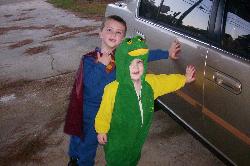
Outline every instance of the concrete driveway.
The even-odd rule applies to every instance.
[[[57,75],[75,70],[77,65],[78,65],[80,56],[98,45],[96,33],[100,24],[100,21],[82,19],[69,12],[54,8],[53,6],[42,0],[37,0],[27,1],[28,0],[16,3],[13,2],[0,6],[0,12],[1,16],[0,23],[0,56],[0,70],[1,68],[0,78],[1,84],[8,82],[12,82],[20,79],[27,80],[39,79]]]
[[[82,19],[71,13],[60,9],[55,8],[44,0],[12,0],[8,1],[0,0],[0,109],[0,166],[19,166],[17,165],[33,166],[39,165],[44,166],[60,166],[67,165],[68,158],[67,156],[68,136],[63,133],[62,129],[70,91],[72,86],[75,71],[78,66],[81,55],[91,50],[99,44],[98,35],[98,30],[100,22],[93,19]],[[224,164],[219,160],[190,135],[177,124],[165,113],[158,111],[156,113],[149,137],[144,147],[141,160],[138,166],[220,166]],[[104,166],[104,155],[101,146],[98,149],[96,160],[96,165],[100,166]]]

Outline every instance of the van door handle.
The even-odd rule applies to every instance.
[[[242,87],[241,83],[237,80],[233,78],[226,75],[222,74],[218,72],[215,72],[213,75],[213,79],[218,85],[223,87],[228,90],[236,94],[237,94],[241,93],[242,89]]]

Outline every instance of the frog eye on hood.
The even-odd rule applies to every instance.
[[[127,44],[130,44],[128,45],[132,44],[132,40],[133,39],[129,38],[126,40]]]
[[[138,37],[138,41],[142,42],[146,41],[145,40],[143,37],[139,36]]]

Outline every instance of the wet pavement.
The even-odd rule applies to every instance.
[[[45,166],[60,166],[67,165],[68,158],[67,156],[68,136],[63,133],[62,129],[70,91],[72,86],[75,71],[78,66],[81,55],[89,51],[99,45],[98,34],[98,29],[101,22],[94,19],[83,19],[67,11],[55,8],[44,0],[10,0],[8,1],[0,0],[0,109],[0,166],[34,166],[38,165]],[[166,114],[162,110],[155,113],[154,121],[148,138],[143,149],[139,166],[223,166],[224,164],[219,160]],[[105,166],[103,148],[100,146],[97,153],[96,162],[96,166]]]

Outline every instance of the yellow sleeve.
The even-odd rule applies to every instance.
[[[95,129],[97,133],[106,133],[109,131],[111,118],[112,118],[112,114],[115,100],[116,92],[118,87],[118,83],[117,81],[113,81],[104,88],[104,93],[103,95],[101,104],[95,119]]]
[[[156,99],[158,97],[168,93],[173,92],[183,87],[185,84],[186,79],[184,75],[176,74],[172,74],[168,75],[164,74],[157,75],[153,74],[147,74],[146,76],[146,80],[151,86],[154,92],[154,99]]]

